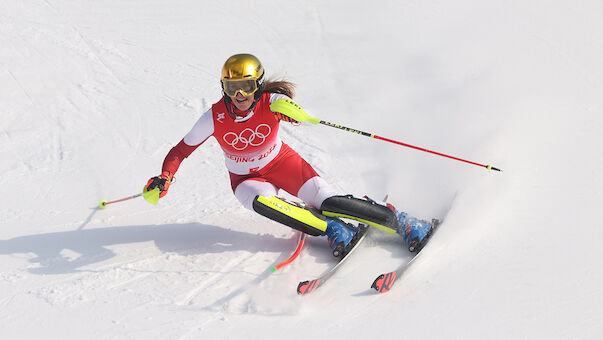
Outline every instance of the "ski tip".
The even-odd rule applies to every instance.
[[[270,269],[271,273],[275,273],[278,269],[274,266],[270,267]]]
[[[310,293],[315,290],[318,286],[320,282],[319,278],[311,281],[304,281],[299,283],[297,289],[297,293],[300,295],[305,295]]]
[[[371,286],[371,288],[375,289],[377,292],[382,293],[388,292],[391,288],[392,287],[397,275],[396,272],[391,272],[389,273],[380,275],[376,278]]]

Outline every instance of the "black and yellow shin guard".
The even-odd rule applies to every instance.
[[[296,206],[276,197],[266,197],[257,195],[253,202],[253,209],[261,215],[300,231],[313,236],[318,236],[323,235],[327,227],[326,217],[315,211]]]
[[[321,208],[322,215],[330,217],[335,217],[352,219],[372,226],[390,234],[395,234],[398,228],[398,223],[396,215],[390,208],[367,199],[359,199],[350,195],[344,196],[333,196],[328,198],[322,203]]]

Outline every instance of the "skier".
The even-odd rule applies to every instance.
[[[203,114],[192,128],[177,145],[170,150],[164,160],[161,174],[148,180],[144,192],[159,188],[160,197],[164,197],[182,161],[212,135],[223,150],[233,192],[244,207],[266,217],[313,236],[326,235],[335,256],[341,256],[352,246],[357,230],[353,225],[344,223],[340,217],[358,220],[390,233],[400,233],[411,251],[420,249],[432,227],[429,223],[410,217],[405,213],[397,211],[391,204],[378,203],[366,197],[362,199],[347,195],[341,195],[335,190],[295,151],[282,141],[279,135],[279,125],[281,121],[297,123],[286,115],[270,111],[270,104],[279,99],[290,99],[294,97],[294,84],[287,81],[264,80],[264,68],[258,59],[250,54],[237,54],[228,58],[223,66],[221,76],[222,98]],[[304,201],[306,206],[290,203],[276,196],[280,188]]]

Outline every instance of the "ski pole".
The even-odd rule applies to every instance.
[[[489,170],[501,171],[501,170],[491,165],[486,165],[467,160],[442,153],[412,145],[366,132],[350,128],[340,125],[324,121],[309,115],[296,103],[294,101],[287,99],[278,99],[270,105],[270,109],[274,112],[279,112],[299,122],[308,122],[314,124],[321,124],[346,131],[381,140],[403,146],[445,157],[477,166],[483,167]]]
[[[271,272],[273,273],[292,262],[294,260],[295,260],[300,253],[304,245],[305,241],[306,234],[302,232],[300,232],[300,234],[297,247],[293,254],[286,260],[270,268]]]
[[[139,197],[143,195],[143,193],[140,193],[129,197],[116,200],[112,201],[102,200],[99,202],[99,208],[101,209],[105,209],[107,205],[121,202],[133,199]]]
[[[159,199],[159,195],[160,193],[159,188],[156,188],[150,191],[144,191],[138,194],[124,198],[112,201],[102,200],[99,203],[99,208],[101,209],[105,209],[107,205],[121,202],[133,199],[142,196],[150,203],[156,205]]]

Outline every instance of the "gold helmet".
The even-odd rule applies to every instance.
[[[236,54],[227,59],[222,69],[221,83],[224,94],[230,97],[235,97],[240,92],[244,97],[255,93],[256,101],[261,96],[263,88],[264,76],[264,70],[260,61],[254,56],[250,54]]]

